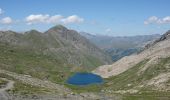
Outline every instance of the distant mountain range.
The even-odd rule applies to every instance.
[[[80,34],[81,34],[91,41],[93,43],[99,47],[99,48],[103,50],[111,56],[113,61],[116,61],[125,56],[131,55],[131,54],[140,52],[143,48],[144,49],[146,44],[160,37],[160,35],[159,34],[147,35],[132,36],[116,37],[111,36],[97,35],[93,35],[89,33],[84,32],[80,32]]]

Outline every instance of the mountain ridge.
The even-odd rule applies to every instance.
[[[170,56],[170,50],[167,49],[170,48],[169,41],[170,43],[170,38],[167,38],[168,35],[165,34],[169,34],[170,31],[169,31],[167,32],[160,37],[159,39],[155,40],[154,45],[152,44],[154,43],[151,43],[152,45],[138,54],[134,54],[130,56],[124,57],[111,65],[107,65],[101,66],[95,70],[93,72],[100,75],[105,78],[109,78],[110,76],[114,76],[119,74],[122,73],[135,65],[141,61],[145,59],[149,59],[154,61],[158,59],[159,58],[165,58],[169,56]],[[161,38],[165,37],[164,38],[164,39]]]
[[[72,30],[70,30],[63,26],[59,25],[54,27],[50,29],[44,33],[39,32],[35,30],[31,30],[26,32],[22,34],[16,32],[10,31],[0,32],[0,48],[1,46],[0,53],[1,57],[0,58],[0,68],[14,72],[19,73],[26,74],[43,79],[49,79],[54,82],[56,81],[54,80],[61,80],[58,82],[64,82],[64,81],[69,75],[70,74],[77,71],[90,71],[100,65],[111,63],[110,57],[108,56],[101,50],[93,44],[91,43],[77,32]],[[40,74],[35,72],[41,70]]]
[[[96,45],[106,53],[112,57],[112,61],[114,62],[120,59],[125,56],[128,56],[132,54],[141,52],[145,47],[145,45],[156,39],[160,37],[160,35],[159,34],[147,35],[128,36],[112,36],[98,35],[94,35],[89,33],[83,32],[81,32],[79,33],[86,37],[90,41]]]
[[[161,97],[159,96],[165,97],[169,98],[170,82],[170,44],[169,31],[164,34],[158,39],[153,42],[149,43],[150,45],[142,51],[139,53],[124,57],[110,65],[106,65],[100,66],[94,70],[93,69],[92,73],[97,74],[101,76],[107,80],[107,82],[104,87],[103,90],[107,93],[116,93],[128,95],[129,98],[135,98],[134,94],[139,98],[144,98],[148,99],[149,96],[156,98],[152,100],[159,99],[155,96]]]

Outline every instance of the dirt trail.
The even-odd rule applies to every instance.
[[[63,93],[70,93],[71,92],[70,89],[67,88],[63,85],[56,84],[49,81],[44,81],[37,78],[33,78],[33,77],[27,75],[19,74],[12,72],[11,72],[4,70],[0,70],[0,73],[2,73],[10,76],[24,83],[29,84],[35,86],[46,88],[50,89],[54,89],[58,91],[56,92]]]
[[[10,94],[10,95],[5,91],[12,88],[14,83],[15,82],[8,80],[7,79],[8,83],[5,87],[0,89],[0,100],[99,100],[97,99],[104,100],[121,100],[119,96],[118,97],[113,95],[114,96],[109,96],[104,94],[102,95],[94,93],[88,93],[76,94],[76,93],[74,94],[71,90],[67,88],[63,85],[56,84],[49,81],[45,81],[35,78],[32,77],[28,75],[19,74],[12,72],[11,72],[4,70],[0,70],[0,73],[2,73],[12,77],[17,80],[27,84],[29,84],[33,86],[36,86],[44,88],[52,89],[52,90],[54,89],[58,92],[55,94],[43,94],[27,95],[28,96],[20,95],[16,95]]]
[[[12,100],[6,91],[7,90],[11,89],[12,87],[13,89],[14,81],[8,80],[4,78],[0,78],[3,80],[8,81],[8,83],[6,84],[7,85],[2,88],[0,88],[0,100]]]

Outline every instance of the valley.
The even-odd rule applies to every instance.
[[[125,56],[129,56],[129,55],[138,53],[142,51],[145,47],[145,45],[151,42],[152,42],[160,37],[160,35],[159,34],[147,35],[130,36],[114,36],[98,35],[93,35],[89,33],[83,32],[81,32],[79,33],[88,39],[97,46],[101,49],[106,53],[112,57],[112,61],[114,62],[120,59]]]
[[[9,98],[13,98],[15,100],[36,100],[38,99],[45,100],[50,97],[53,100],[59,99],[62,100],[73,100],[77,99],[79,100],[90,99],[94,100],[95,99],[119,100],[123,99],[128,100],[128,99],[143,98],[143,99],[150,98],[151,100],[160,99],[168,100],[170,96],[170,92],[169,91],[170,87],[169,78],[170,80],[169,67],[170,60],[169,55],[169,31],[160,37],[144,47],[142,51],[137,54],[126,56],[115,62],[111,65],[102,65],[111,63],[111,59],[108,54],[104,53],[103,51],[93,44],[89,44],[91,43],[83,37],[78,35],[79,33],[71,31],[73,35],[77,34],[74,38],[68,36],[64,37],[59,34],[71,34],[64,31],[71,32],[63,26],[55,26],[55,27],[44,33],[40,33],[35,30],[27,32],[23,34],[17,33],[10,31],[4,32],[0,32],[1,40],[0,47],[1,47],[0,51],[0,75],[1,79],[5,79],[9,81],[5,82],[3,81],[0,83],[8,85],[9,84],[14,84],[14,85],[1,94],[5,94],[9,96],[5,97],[3,95],[4,100],[8,100]],[[66,80],[72,75],[77,72],[81,72],[83,73],[90,72],[94,73],[103,77],[104,83],[100,84],[92,84],[85,86],[78,86],[66,83]],[[76,57],[80,57],[78,64]],[[45,44],[44,41],[48,41],[49,44]],[[93,48],[92,51],[88,49],[89,47]],[[62,42],[60,41],[70,41],[68,42]],[[69,55],[71,58],[67,59]],[[78,56],[74,56],[78,53]],[[51,34],[53,37],[50,38]],[[76,50],[77,52],[73,51]]]
[[[0,0],[0,100],[170,100],[170,14],[169,8],[170,0]]]
[[[52,37],[50,32],[42,33],[35,31],[26,32],[25,34],[21,34],[10,31],[8,32],[0,32],[0,47],[1,45],[0,54],[1,52],[0,62],[1,68],[14,72],[21,74],[26,74],[42,79],[46,79],[50,80],[54,82],[59,82],[63,83],[66,78],[67,77],[72,73],[78,71],[89,71],[100,65],[104,64],[109,63],[111,62],[110,57],[106,55],[99,49],[92,44],[90,44],[87,40],[76,33],[77,32],[71,31],[76,36],[70,35],[72,37],[65,35],[69,38],[73,38],[70,40],[70,39],[65,40],[65,37],[61,37],[59,33],[57,31],[61,30],[66,31],[68,30],[65,27],[61,26],[55,26],[56,32],[55,31],[53,33],[53,37]],[[55,29],[54,28],[50,30],[51,32]],[[71,40],[74,38],[78,40]],[[61,40],[57,39],[60,38]],[[67,32],[65,33],[68,34]],[[61,43],[58,42],[63,42]],[[77,43],[74,42],[79,42]],[[36,72],[38,71],[39,73]]]

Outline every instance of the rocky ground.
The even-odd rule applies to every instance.
[[[9,80],[10,79],[4,78],[3,79],[8,81],[8,83],[4,87],[0,89],[0,100],[120,100],[120,98],[119,96],[111,95],[107,95],[104,93],[75,93],[71,91],[71,90],[67,88],[62,85],[56,84],[49,81],[44,81],[36,78],[30,77],[32,76],[26,75],[18,74],[4,70],[0,70],[0,73],[3,74],[7,75],[15,79],[15,80]],[[14,93],[9,90],[12,90],[14,87],[15,81],[16,80],[20,81],[20,82],[34,86],[36,86],[49,89],[50,90],[55,90],[55,92],[51,92],[40,94],[35,93],[33,94],[24,94]]]
[[[8,82],[4,87],[0,88],[0,100],[12,100],[11,96],[5,91],[8,90],[12,88],[13,88],[14,81],[8,80],[4,78],[0,78],[3,80],[8,81]]]

